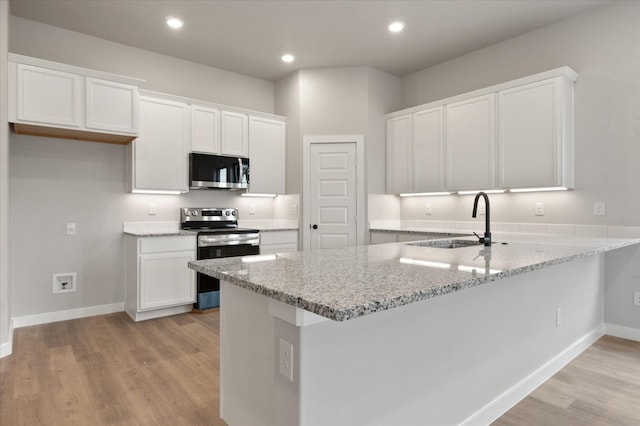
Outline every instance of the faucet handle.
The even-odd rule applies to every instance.
[[[474,235],[478,238],[480,243],[484,243],[484,238],[479,236],[476,232],[473,232]]]

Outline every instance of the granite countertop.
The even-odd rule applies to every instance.
[[[151,231],[124,231],[124,234],[133,236],[138,237],[159,237],[182,236],[193,236],[197,235],[197,231],[181,230],[176,230],[172,231],[161,231],[157,232]]]
[[[413,246],[408,243],[393,243],[306,252],[294,252],[265,256],[266,261],[244,262],[239,257],[233,258],[192,261],[188,263],[190,268],[280,301],[337,321],[343,321],[476,286],[504,278],[599,253],[639,243],[640,239],[620,238],[596,238],[539,236],[520,234],[494,234],[494,245],[488,249],[481,245],[452,249]],[[477,240],[467,236],[466,240]]]

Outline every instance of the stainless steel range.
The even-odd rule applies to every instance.
[[[259,230],[253,229],[239,228],[237,220],[238,216],[237,209],[229,208],[181,208],[181,229],[197,231],[197,260],[259,254]],[[197,272],[197,301],[194,305],[194,309],[203,310],[219,306],[219,294],[220,284],[218,279],[202,274]]]

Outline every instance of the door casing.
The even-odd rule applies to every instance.
[[[361,245],[366,244],[365,238],[366,234],[367,215],[366,208],[365,156],[364,147],[364,135],[305,135],[303,138],[303,162],[302,173],[303,179],[302,202],[302,224],[301,228],[302,242],[301,248],[306,251],[311,250],[310,226],[311,226],[309,213],[311,205],[310,158],[311,144],[350,143],[356,143],[356,244]]]

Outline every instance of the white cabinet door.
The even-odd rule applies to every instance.
[[[502,188],[548,187],[563,186],[562,175],[563,157],[561,124],[562,120],[561,105],[561,78],[555,78],[499,92],[499,183]]]
[[[143,190],[188,191],[187,177],[187,137],[188,133],[187,120],[188,106],[184,103],[144,96],[140,98],[140,135],[133,143],[133,190]]]
[[[387,154],[386,181],[386,192],[392,194],[412,192],[411,182],[412,178],[412,151],[411,147],[412,143],[412,115],[409,114],[401,116],[387,119],[386,124],[386,150]]]
[[[495,187],[495,94],[490,94],[447,105],[446,106],[446,131],[445,154],[446,176],[445,186],[447,190],[476,190],[491,189]]]
[[[221,111],[221,154],[245,157],[248,157],[248,116],[244,114],[228,111]]]
[[[42,68],[24,64],[17,64],[16,69],[17,76],[16,87],[17,106],[16,119],[18,121],[69,127],[80,127],[82,123],[81,84],[81,76],[74,74]]]
[[[256,117],[249,117],[249,143],[250,177],[249,193],[264,193],[285,194],[285,144],[286,126],[285,122]]]
[[[413,181],[412,192],[437,192],[443,190],[443,169],[444,121],[444,108],[440,107],[432,109],[418,112],[413,114]]]
[[[186,304],[195,302],[195,289],[194,272],[187,267],[188,262],[196,259],[192,251],[186,252],[174,252],[150,254],[143,254],[139,256],[140,267],[139,290],[139,310],[155,309]]]
[[[193,105],[191,107],[191,151],[196,152],[214,154],[220,154],[220,111],[216,109]]]
[[[138,121],[138,90],[136,86],[87,77],[85,81],[86,99],[86,128],[95,130],[130,134],[137,135]]]

